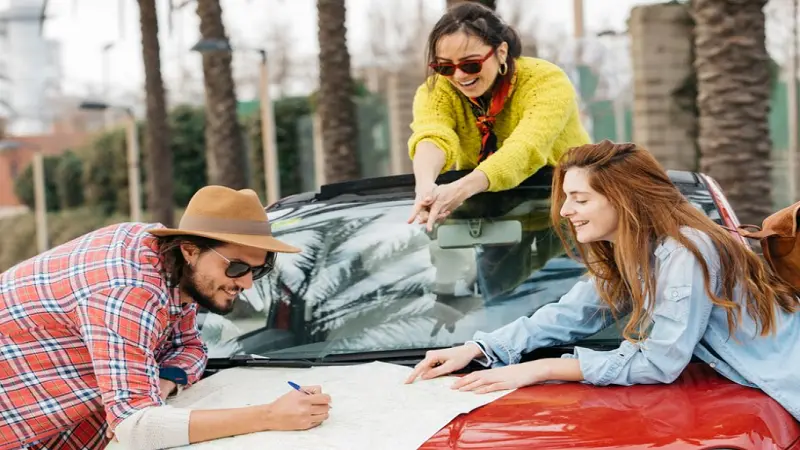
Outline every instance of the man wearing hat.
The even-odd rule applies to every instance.
[[[198,305],[221,315],[231,311],[237,295],[271,270],[277,253],[294,253],[300,250],[274,238],[262,204],[253,190],[236,191],[222,186],[208,186],[198,191],[190,201],[177,229],[168,229],[158,224],[125,223],[100,229],[23,262],[0,275],[0,449],[103,449],[112,436],[130,448],[157,449],[266,430],[300,430],[317,426],[328,417],[330,398],[315,386],[303,387],[311,395],[293,390],[269,404],[227,410],[189,410],[165,405],[165,398],[198,381],[207,363],[206,348],[200,339],[195,317]]]

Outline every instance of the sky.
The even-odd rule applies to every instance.
[[[115,43],[108,54],[110,68],[109,83],[112,91],[132,91],[140,89],[144,82],[138,18],[138,7],[135,0],[49,0],[49,16],[44,29],[45,36],[60,42],[62,55],[63,87],[66,92],[84,91],[90,86],[100,90],[103,79],[103,45]],[[315,58],[317,49],[316,0],[222,0],[226,28],[235,47],[259,47],[264,45],[271,26],[277,23],[289,25],[288,47],[295,58]],[[176,87],[182,69],[195,78],[201,75],[200,55],[189,50],[199,37],[198,22],[193,1],[174,15],[171,31],[167,20],[168,0],[156,0],[159,6],[162,53],[162,69],[168,89]],[[370,28],[365,20],[378,2],[395,7],[414,4],[411,0],[347,0],[348,43],[355,65],[360,63],[370,40]],[[632,7],[639,4],[655,3],[659,0],[585,0],[585,25],[588,32],[610,29],[620,31],[626,29],[626,21]],[[498,2],[523,1],[536,23],[572,34],[572,2],[565,0],[498,0]],[[424,0],[426,18],[435,21],[444,9],[444,0]],[[237,53],[233,62],[238,66],[256,67],[257,59]],[[185,0],[171,0],[177,5]],[[0,7],[9,1],[0,0]]]

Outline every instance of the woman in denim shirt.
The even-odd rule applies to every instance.
[[[473,358],[492,369],[474,372],[457,380],[452,388],[482,393],[517,388],[547,381],[582,381],[597,385],[619,385],[672,383],[695,355],[733,382],[763,390],[800,421],[800,315],[796,314],[800,305],[791,288],[776,278],[758,256],[695,208],[684,198],[651,154],[633,144],[615,144],[605,141],[570,149],[559,162],[553,181],[552,219],[560,233],[562,218],[567,220],[570,238],[588,268],[589,278],[576,284],[559,302],[543,306],[530,317],[523,317],[491,333],[479,332],[463,346],[429,352],[406,381],[434,378],[465,367]],[[626,338],[615,351],[599,351],[580,347],[559,359],[541,359],[519,364],[521,354],[543,347],[573,343],[596,333],[626,314],[631,314],[622,334]],[[567,248],[571,248],[565,236],[560,235]]]

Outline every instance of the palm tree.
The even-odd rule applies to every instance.
[[[231,66],[232,56],[230,52],[202,52],[204,81],[206,97],[206,132],[208,171],[209,182],[237,189],[248,188],[248,168],[243,133],[237,117],[237,101]],[[203,40],[219,40],[228,41],[222,19],[222,8],[219,0],[197,0],[197,13],[200,19],[200,32]]]
[[[148,174],[147,180],[148,206],[152,219],[169,227],[174,226],[173,199],[173,157],[169,144],[170,138],[167,120],[165,92],[160,63],[160,46],[158,38],[158,20],[155,0],[138,0],[140,15],[140,25],[143,61],[145,70],[146,112],[146,122],[145,155]],[[45,20],[48,2],[42,3],[41,20]]]
[[[355,103],[353,99],[354,85],[350,70],[350,57],[346,41],[345,8],[345,0],[317,0],[318,16],[319,64],[320,69],[318,105],[321,122],[325,177],[327,183],[358,179],[360,175],[360,167],[357,151],[358,129]]]
[[[145,143],[148,173],[148,208],[154,221],[159,222],[168,227],[173,226],[174,217],[173,208],[173,168],[172,153],[170,149],[164,84],[162,78],[160,60],[160,47],[158,37],[158,20],[155,0],[139,0],[142,51],[145,73],[145,84],[147,112],[147,119]]]
[[[701,170],[717,180],[728,197],[742,222],[759,224],[771,211],[770,139],[768,121],[770,94],[770,62],[765,43],[765,15],[763,9],[768,0],[691,0],[691,11],[695,24],[695,68],[697,75],[700,162]]]
[[[480,3],[492,9],[492,10],[496,10],[496,0],[446,0],[446,7],[448,8],[458,3],[469,1]]]

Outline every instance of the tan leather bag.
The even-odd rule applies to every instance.
[[[763,256],[775,274],[800,292],[800,246],[798,233],[798,214],[800,210],[800,201],[790,206],[778,211],[764,219],[761,227],[754,225],[739,225],[738,230],[739,234],[747,238],[760,240]]]

